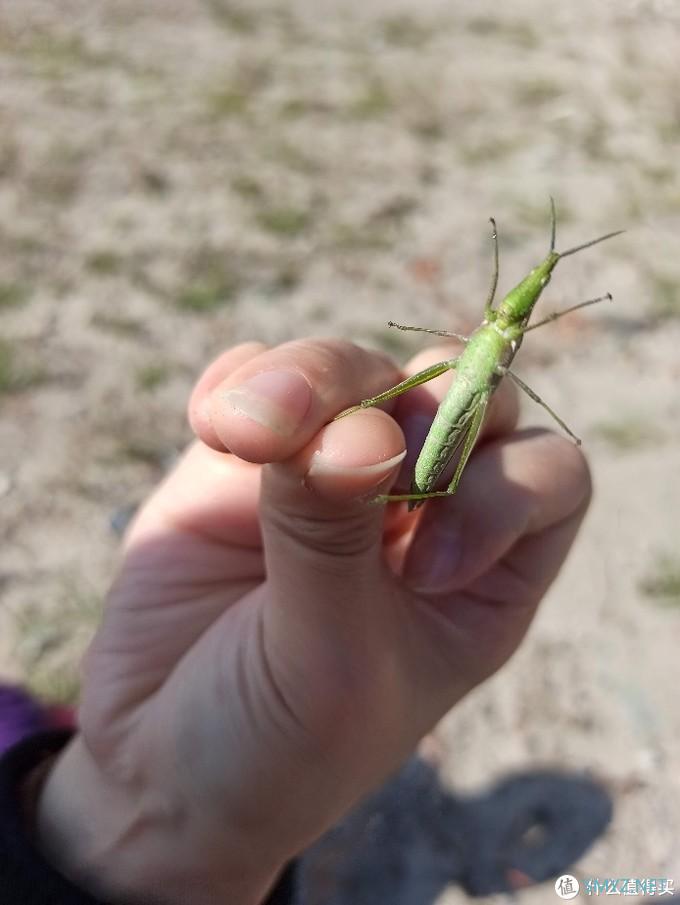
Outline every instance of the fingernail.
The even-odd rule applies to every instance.
[[[454,583],[460,562],[462,547],[460,532],[457,525],[452,522],[438,521],[424,526],[417,536],[409,553],[405,571],[405,579],[415,590],[432,593],[442,592],[446,590]]]
[[[297,371],[283,370],[272,370],[259,373],[242,384],[226,391],[221,398],[236,412],[282,436],[288,437],[294,434],[301,424],[310,406],[312,398],[312,390],[304,376]]]
[[[312,463],[305,476],[305,480],[321,476],[329,476],[334,477],[338,476],[347,477],[361,476],[365,478],[372,477],[376,485],[394,469],[406,456],[406,449],[398,454],[386,460],[368,465],[343,465],[336,462],[325,460],[320,456],[316,456],[312,459]]]

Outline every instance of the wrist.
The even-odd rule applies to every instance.
[[[146,784],[143,788],[134,788],[134,784],[112,783],[89,754],[81,738],[76,737],[57,760],[43,783],[34,813],[39,845],[52,864],[76,884],[96,895],[115,901],[142,901],[153,905],[211,905],[216,901],[235,901],[242,905],[261,905],[283,866],[281,861],[268,861],[254,839],[249,844],[235,834],[212,833],[205,829],[215,823],[209,819],[198,821],[184,808],[170,801],[164,792]]]

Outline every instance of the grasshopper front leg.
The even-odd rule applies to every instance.
[[[439,362],[408,378],[391,388],[378,395],[364,400],[338,414],[333,420],[337,420],[357,411],[377,405],[401,394],[415,387],[423,384],[443,374],[448,370],[455,369],[458,359],[454,358]]]
[[[388,323],[388,327],[398,329],[402,331],[424,332],[425,333],[437,336],[456,339],[464,344],[468,343],[470,338],[461,334],[454,332],[435,329],[418,326],[403,325],[390,321]]]

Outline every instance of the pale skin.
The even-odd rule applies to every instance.
[[[505,662],[523,638],[543,594],[559,570],[589,502],[590,484],[584,457],[570,442],[546,431],[517,431],[515,390],[503,380],[456,496],[409,515],[403,507],[366,505],[364,499],[392,487],[400,467],[409,468],[402,425],[416,453],[446,386],[446,376],[388,403],[390,412],[372,408],[332,422],[338,411],[406,376],[384,357],[349,344],[308,339],[270,349],[253,342],[228,350],[204,372],[190,402],[190,419],[198,439],[144,507],[126,538],[121,568],[108,599],[105,618],[85,661],[80,733],[59,758],[47,779],[37,810],[39,841],[51,859],[79,884],[113,900],[137,897],[161,905],[208,905],[220,900],[259,905],[282,868],[395,769],[446,711]],[[456,351],[449,345],[418,356],[405,373],[414,373]]]

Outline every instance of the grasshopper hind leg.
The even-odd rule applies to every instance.
[[[372,502],[381,503],[405,501],[409,503],[409,512],[415,509],[428,499],[442,497],[449,497],[455,494],[468,461],[475,446],[481,430],[491,394],[485,392],[480,398],[475,410],[465,437],[461,454],[452,479],[446,490],[390,495],[382,495],[375,498]]]

